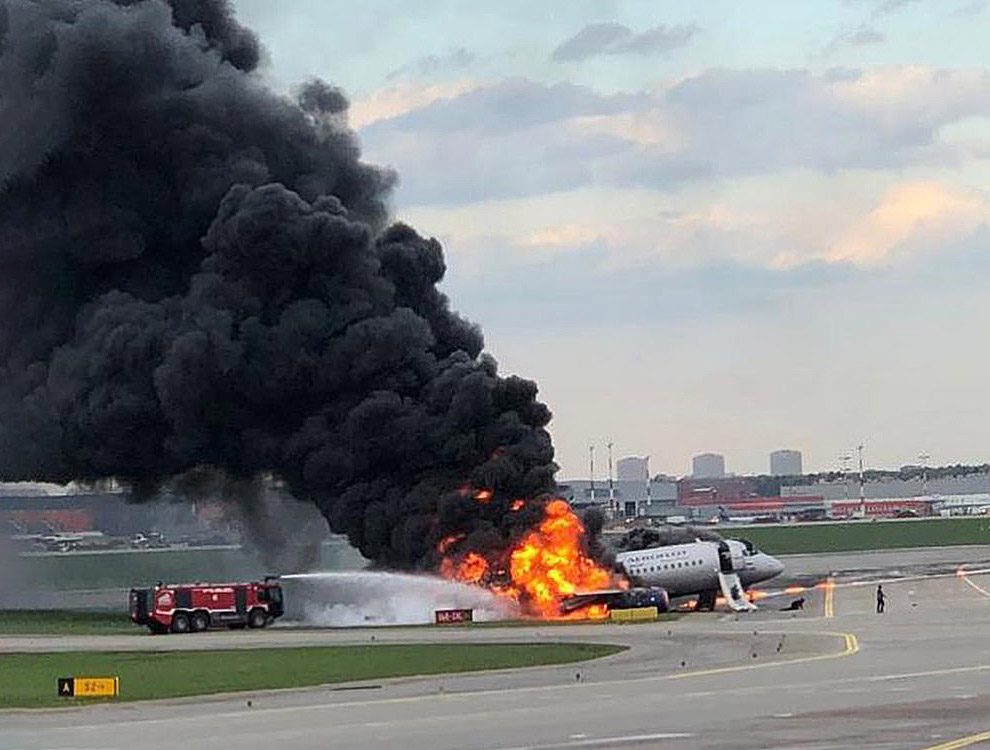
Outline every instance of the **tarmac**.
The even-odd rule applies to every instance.
[[[787,561],[793,577],[809,585],[801,612],[779,611],[794,595],[762,600],[760,610],[752,614],[696,613],[674,622],[633,625],[598,624],[468,628],[290,629],[159,637],[145,636],[0,638],[0,651],[100,649],[212,648],[406,642],[600,642],[626,644],[630,649],[608,658],[566,666],[393,680],[221,697],[109,705],[54,711],[0,713],[0,750],[127,748],[148,744],[210,749],[218,744],[247,749],[372,748],[494,750],[606,748],[807,748],[906,748],[951,750],[990,742],[990,548],[968,548],[809,556]],[[875,582],[882,581],[889,598],[885,615],[874,613]],[[958,565],[981,572],[959,576]]]

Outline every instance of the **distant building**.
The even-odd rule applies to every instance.
[[[926,483],[920,476],[910,479],[884,479],[876,481],[866,481],[863,489],[865,498],[878,500],[904,498],[917,498],[929,496],[941,497],[982,494],[990,491],[990,473],[982,473],[962,476],[950,476],[938,478],[929,478]],[[822,481],[812,484],[802,482],[794,485],[785,485],[781,487],[781,495],[820,495],[826,500],[835,500],[858,499],[860,490],[858,478],[850,477],[830,482]]]
[[[626,457],[618,460],[616,464],[616,477],[618,481],[641,482],[646,482],[649,478],[649,457]]]
[[[695,478],[721,478],[725,477],[725,460],[723,455],[712,453],[705,453],[695,456],[692,460],[692,476]]]
[[[613,487],[616,515],[621,518],[649,517],[664,516],[674,514],[677,497],[677,483],[668,479],[658,479],[647,481],[637,481],[617,480]],[[591,483],[587,478],[562,481],[558,486],[558,493],[572,504],[578,510],[595,507],[607,512],[609,508],[609,494],[607,484],[603,487],[601,480],[595,483],[594,500],[592,500]]]
[[[721,478],[688,478],[680,480],[677,484],[678,505],[685,506],[716,505],[723,503],[744,501],[758,496],[756,481],[749,477],[725,477]]]
[[[773,451],[770,455],[770,474],[773,476],[799,476],[803,474],[802,467],[802,454],[798,450],[785,450]]]

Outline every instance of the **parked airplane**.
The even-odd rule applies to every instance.
[[[670,598],[697,595],[699,609],[712,609],[719,591],[733,610],[756,609],[745,595],[745,587],[778,576],[784,569],[784,565],[777,559],[760,551],[746,539],[731,539],[719,541],[696,541],[692,543],[666,546],[619,553],[616,557],[616,564],[634,586],[657,587],[664,589]]]
[[[26,537],[30,540],[47,551],[67,552],[76,549],[84,540],[83,536],[76,534],[68,534],[56,533],[45,535],[37,535]]]

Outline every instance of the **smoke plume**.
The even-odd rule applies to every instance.
[[[238,25],[225,0],[0,0],[0,435],[0,477],[58,481],[119,478],[143,497],[206,468],[242,483],[274,476],[297,498],[317,504],[329,523],[374,562],[403,568],[430,567],[440,539],[463,534],[462,549],[498,551],[540,519],[541,502],[508,513],[513,497],[539,497],[553,488],[553,450],[545,427],[551,417],[531,381],[500,376],[477,327],[454,313],[438,287],[446,271],[441,245],[403,224],[388,225],[387,202],[394,175],[361,162],[356,136],[345,127],[347,101],[338,89],[317,80],[293,99],[271,92],[254,72],[261,55],[255,35]],[[493,500],[479,504],[464,487],[493,489]]]
[[[287,617],[304,625],[319,627],[348,627],[376,625],[426,624],[434,622],[434,612],[439,609],[472,609],[475,622],[509,619],[520,615],[515,602],[478,587],[427,576],[398,573],[361,571],[291,575],[283,579],[288,605]]]
[[[636,528],[624,534],[615,544],[617,551],[634,551],[653,547],[692,543],[698,540],[707,541],[720,541],[724,538],[717,532],[711,529],[692,526],[664,526],[659,528]]]

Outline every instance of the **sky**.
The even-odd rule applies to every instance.
[[[241,21],[258,31],[266,48],[265,79],[287,93],[314,76],[338,85],[352,101],[348,116],[368,161],[395,169],[394,215],[444,244],[449,271],[443,285],[455,308],[479,323],[503,371],[534,379],[555,416],[551,426],[562,478],[587,476],[589,446],[595,445],[600,477],[608,441],[617,455],[649,455],[652,473],[688,474],[692,454],[722,452],[732,473],[767,472],[770,450],[801,449],[806,470],[832,470],[861,443],[868,466],[892,468],[930,456],[930,464],[984,463],[990,455],[990,97],[990,0],[569,0],[485,3],[450,0],[338,0],[234,0]]]

